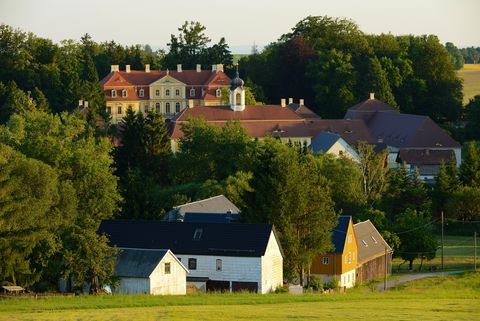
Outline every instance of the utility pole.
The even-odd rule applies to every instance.
[[[477,265],[476,261],[477,255],[477,243],[476,241],[477,233],[475,230],[474,235],[474,271],[478,270],[477,269]]]
[[[388,246],[384,245],[385,251],[385,257],[384,262],[385,260],[384,273],[384,292],[387,288],[387,247]]]
[[[444,269],[444,215],[442,210],[441,215],[441,264],[442,272]]]

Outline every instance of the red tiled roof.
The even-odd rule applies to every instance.
[[[394,108],[377,99],[368,99],[355,105],[349,108],[344,118],[347,119],[362,119],[368,124],[375,114],[380,113],[399,113]]]
[[[105,99],[108,101],[119,101],[142,100],[148,100],[149,98],[149,88],[147,87],[138,87],[130,86],[109,88],[105,85],[104,91]],[[122,96],[122,92],[124,89],[127,90],[127,97],[123,98]],[[144,96],[140,98],[139,93],[140,89],[144,89]],[[116,97],[112,97],[112,89],[116,90]]]
[[[400,149],[397,159],[397,162],[402,163],[404,162],[408,164],[425,165],[438,165],[443,162],[448,164],[454,155],[454,150],[447,150],[415,149]]]
[[[318,134],[323,131],[332,133],[336,134],[340,136],[350,145],[354,145],[360,141],[364,141],[368,143],[373,144],[377,143],[377,141],[373,135],[370,132],[368,128],[362,120],[332,119],[319,119],[317,120],[310,120],[307,124],[312,134],[312,137]]]

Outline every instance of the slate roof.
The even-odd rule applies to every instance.
[[[459,148],[461,145],[454,140],[432,120],[428,116],[394,113],[377,113],[368,124],[371,132],[378,139],[382,139],[386,145],[402,148],[434,148],[436,147]]]
[[[387,247],[387,253],[391,253],[392,249],[384,239],[372,223],[368,220],[366,221],[354,224],[355,238],[356,236],[358,255],[358,263],[362,264],[385,254],[385,247]]]
[[[150,251],[130,249],[121,249],[119,254],[117,258],[115,269],[115,275],[122,277],[135,277],[148,278],[163,258],[168,252],[168,250],[156,250]]]
[[[438,165],[443,162],[447,165],[455,155],[453,150],[436,150],[422,149],[418,150],[406,149],[401,149],[398,154],[396,162],[403,163],[421,165]]]
[[[343,139],[338,135],[333,133],[325,132],[320,132],[318,135],[312,138],[310,146],[309,146],[312,150],[314,153],[321,152],[326,153],[335,143],[341,139]]]
[[[272,232],[276,235],[273,225],[265,224],[200,223],[170,222],[151,220],[105,220],[100,224],[99,233],[106,233],[110,240],[110,245],[122,248],[163,249],[167,248],[176,254],[211,255],[249,257],[260,257],[264,255]],[[200,238],[194,239],[194,234],[200,234]]]
[[[333,253],[343,253],[346,237],[348,231],[349,223],[351,219],[351,216],[339,216],[339,218],[337,226],[333,229],[332,236],[332,242],[334,246],[334,250]]]
[[[198,223],[231,223],[239,220],[239,214],[223,213],[191,213],[187,212],[183,218],[183,222]]]

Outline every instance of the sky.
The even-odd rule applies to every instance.
[[[283,34],[289,32],[294,25],[308,15],[325,15],[353,19],[365,33],[391,33],[395,35],[412,34],[416,35],[427,34],[436,34],[442,43],[453,42],[457,47],[480,46],[480,0],[298,0],[239,0],[235,1],[201,0],[178,0],[174,1],[154,0],[84,0],[80,1],[68,0],[0,0],[0,22],[51,39],[56,42],[65,39],[78,39],[87,32],[97,41],[113,40],[124,45],[141,44],[149,44],[154,48],[165,47],[172,33],[177,34],[177,29],[185,21],[198,21],[207,27],[206,34],[216,43],[223,35],[234,53],[248,53],[254,42],[260,47],[275,41]]]

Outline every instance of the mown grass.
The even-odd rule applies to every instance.
[[[210,294],[179,296],[159,296],[133,295],[62,297],[36,299],[15,299],[0,301],[0,320],[163,320],[306,320],[310,319],[349,320],[475,320],[480,319],[480,272],[470,272],[457,276],[449,276],[419,280],[401,285],[387,292],[371,292],[365,287],[360,287],[341,294],[308,294],[302,295],[274,294],[264,295],[243,293],[237,294]]]
[[[463,87],[464,101],[463,99],[464,104],[468,103],[470,99],[476,95],[480,95],[480,64],[465,64],[463,68],[457,72],[458,76],[463,80]]]

